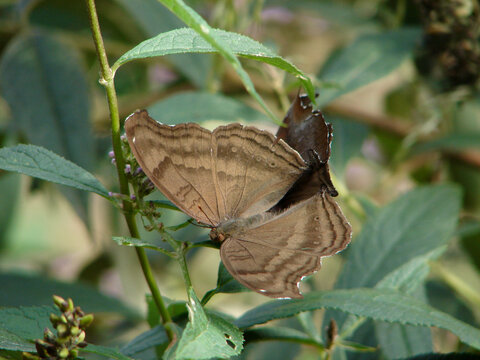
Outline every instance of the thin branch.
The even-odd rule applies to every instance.
[[[94,0],[86,0],[90,21],[92,34],[100,65],[101,71],[101,76],[100,83],[104,86],[106,90],[111,122],[112,138],[113,149],[115,156],[117,167],[117,172],[121,193],[128,198],[130,194],[128,183],[124,170],[125,168],[125,160],[123,156],[120,134],[120,123],[117,98],[114,82],[113,73],[109,65],[102,37]],[[175,338],[175,334],[170,325],[172,321],[154,278],[149,262],[144,249],[137,246],[135,249],[146,280],[160,314],[168,336],[171,342]],[[131,202],[123,200],[123,211],[131,237],[139,238],[139,234]]]

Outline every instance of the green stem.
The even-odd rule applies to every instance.
[[[86,0],[89,15],[92,34],[96,49],[101,69],[101,77],[100,82],[106,89],[108,104],[110,113],[112,132],[112,142],[117,166],[117,172],[121,193],[129,197],[130,193],[127,179],[124,172],[125,166],[125,161],[122,151],[120,133],[120,122],[117,99],[114,81],[113,73],[109,65],[102,37],[95,4],[95,0]],[[171,341],[176,337],[173,330],[170,326],[171,318],[155,281],[144,249],[136,247],[136,250],[144,275],[160,314],[168,336]],[[139,233],[132,209],[132,203],[124,199],[123,204],[124,216],[131,236],[135,238],[139,238]]]
[[[182,243],[181,247],[178,250],[178,259],[182,272],[183,278],[184,276],[184,281],[187,287],[189,294],[189,291],[192,287],[192,285],[189,273],[187,264],[186,263],[185,255],[187,247],[187,243]]]

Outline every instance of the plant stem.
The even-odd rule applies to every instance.
[[[113,150],[115,155],[117,171],[121,193],[129,197],[130,193],[127,179],[124,172],[125,166],[125,161],[122,151],[120,133],[120,123],[117,98],[115,89],[113,72],[109,66],[101,32],[94,0],[86,0],[89,15],[92,34],[96,49],[101,69],[101,76],[100,83],[105,87],[106,91],[111,121]],[[136,247],[136,252],[146,280],[151,292],[153,298],[160,314],[168,336],[170,340],[175,339],[175,334],[170,326],[171,318],[156,283],[144,249]],[[139,234],[132,207],[131,202],[124,200],[123,203],[124,216],[131,236],[139,239]]]
[[[185,255],[187,247],[187,243],[182,243],[181,247],[178,251],[178,259],[182,272],[183,278],[184,276],[184,281],[187,287],[187,289],[191,289],[192,287],[191,279],[190,278],[187,264],[186,263]]]

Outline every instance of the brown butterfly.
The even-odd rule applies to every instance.
[[[331,142],[333,137],[333,133],[331,124],[325,122],[324,118],[321,112],[312,108],[311,102],[307,95],[301,95],[298,93],[294,100],[283,121],[286,126],[278,129],[276,136],[278,139],[282,139],[293,148],[299,152],[303,159],[307,160],[308,168],[287,193],[283,199],[273,208],[277,210],[287,208],[293,204],[309,198],[320,191],[326,191],[330,196],[335,197],[338,193],[333,184],[330,177],[328,161],[331,153]]]
[[[321,257],[334,254],[346,247],[350,239],[351,228],[337,204],[322,190],[307,199],[279,212],[269,211],[287,192],[308,168],[301,156],[282,140],[278,140],[271,133],[252,127],[233,124],[218,127],[212,132],[194,123],[189,123],[172,126],[157,123],[143,110],[134,113],[126,120],[125,129],[130,146],[138,162],[146,174],[164,195],[179,208],[194,219],[212,228],[210,235],[212,239],[221,243],[220,254],[224,265],[236,280],[251,289],[268,296],[278,298],[302,298],[297,285],[303,277],[313,273],[321,268]]]

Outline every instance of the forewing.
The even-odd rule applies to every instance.
[[[284,142],[278,141],[271,133],[252,127],[244,127],[238,123],[219,127],[212,132],[216,143],[216,155],[215,172],[217,177],[216,184],[220,206],[220,214],[225,214],[226,218],[242,218],[261,213],[269,209],[279,201],[307,168],[305,163],[298,153]]]
[[[325,190],[332,196],[337,196],[338,194],[331,180],[329,170],[328,162],[331,150],[332,133],[332,129],[331,125],[326,123],[322,113],[313,109],[309,99],[306,95],[297,95],[285,117],[284,122],[288,127],[280,127],[277,133],[277,137],[282,139],[293,148],[298,151],[309,166],[309,170],[304,172],[302,176],[281,201],[275,206],[274,210],[282,210],[287,208],[294,204],[309,198],[321,190]]]
[[[125,129],[128,140],[135,157],[145,173],[156,186],[167,198],[188,215],[202,223],[213,225],[217,225],[220,220],[215,189],[213,185],[214,180],[213,171],[214,162],[212,158],[212,133],[196,124],[191,123],[172,126],[160,124],[150,117],[146,110],[134,112],[125,122]]]
[[[336,203],[326,192],[321,192],[309,199],[300,203],[277,215],[268,213],[250,223],[246,222],[244,227],[237,227],[231,231],[231,238],[226,240],[221,248],[221,257],[226,267],[237,280],[246,286],[258,292],[274,297],[299,297],[298,284],[302,277],[313,273],[320,269],[321,265],[320,257],[333,255],[347,246],[351,237],[351,227]]]

